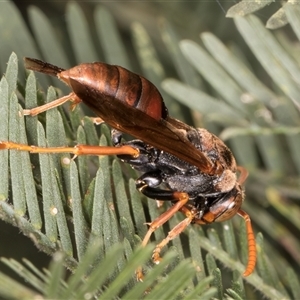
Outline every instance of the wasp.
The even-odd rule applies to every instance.
[[[36,153],[56,153],[68,152],[76,155],[116,155],[142,174],[136,181],[136,188],[143,194],[152,199],[170,202],[170,207],[156,219],[150,223],[149,228],[142,242],[142,247],[147,244],[153,232],[165,223],[177,212],[181,212],[185,216],[154,249],[152,259],[157,264],[161,259],[160,252],[165,245],[184,231],[189,224],[207,224],[228,220],[237,214],[245,219],[248,242],[248,263],[242,276],[248,276],[254,271],[256,260],[256,245],[249,215],[240,208],[245,197],[242,186],[247,176],[247,170],[237,166],[234,156],[229,149],[219,138],[202,128],[194,128],[170,116],[159,91],[150,81],[122,67],[99,62],[82,64],[66,70],[45,62],[31,58],[25,58],[25,68],[57,77],[68,85],[72,89],[71,93],[47,104],[28,110],[23,110],[23,114],[33,116],[69,101],[74,105],[83,102],[102,120],[111,126],[111,137],[113,146],[104,147],[100,146],[78,145],[74,147],[52,147],[46,148],[5,141],[0,142],[0,149],[14,149]],[[122,138],[123,133],[131,134],[135,139],[124,142]],[[137,279],[142,280],[143,276],[141,267],[137,271]]]

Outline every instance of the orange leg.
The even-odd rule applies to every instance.
[[[168,244],[171,240],[175,238],[186,229],[186,228],[193,220],[195,216],[192,212],[188,210],[188,213],[186,214],[186,218],[169,231],[168,236],[164,239],[157,245],[156,246],[153,252],[152,258],[154,262],[154,263],[158,264],[161,260],[160,253],[162,248]]]
[[[248,246],[248,262],[246,268],[246,269],[243,274],[244,278],[252,274],[255,268],[257,256],[256,247],[256,243],[254,233],[252,227],[250,218],[248,214],[242,210],[241,209],[236,213],[240,216],[244,218],[246,225],[247,232]],[[244,183],[248,175],[248,171],[244,168],[240,166],[236,167],[240,173],[240,176],[238,180],[239,183],[242,184]]]
[[[22,112],[23,115],[26,115],[35,116],[50,109],[57,107],[69,101],[73,102],[72,103],[71,107],[72,111],[74,107],[82,101],[74,92],[71,92],[70,94],[45,104],[31,109],[24,109]],[[99,117],[90,117],[90,118],[94,124],[99,125],[105,122],[104,121],[104,120]]]
[[[244,277],[246,277],[253,273],[253,272],[255,268],[257,256],[256,247],[256,243],[254,233],[251,225],[251,221],[249,215],[242,210],[241,209],[236,213],[240,216],[244,218],[246,224],[248,243],[248,262],[246,268],[246,269],[243,274]]]
[[[139,150],[127,145],[123,145],[119,147],[101,146],[79,145],[72,147],[41,147],[16,143],[8,141],[2,142],[0,140],[0,150],[8,149],[12,149],[20,151],[27,151],[33,153],[70,153],[75,155],[75,157],[79,155],[130,155],[137,158],[139,154]]]
[[[31,109],[24,109],[23,111],[23,115],[28,115],[35,116],[50,109],[57,107],[69,101],[71,101],[73,106],[72,108],[81,102],[81,100],[76,94],[72,92],[68,95],[64,96],[60,98],[45,104]]]
[[[146,246],[153,232],[165,223],[177,212],[188,202],[189,198],[188,194],[181,192],[174,192],[174,198],[179,200],[172,206],[172,207],[165,212],[152,222],[151,223],[147,233],[144,238],[142,242],[142,246]],[[142,269],[140,266],[136,271],[136,276],[138,281],[143,281],[143,276]],[[158,246],[154,249],[153,256],[154,261],[155,259],[155,252]],[[174,229],[179,225],[178,223],[178,225],[174,227]],[[177,234],[178,235],[183,229]]]

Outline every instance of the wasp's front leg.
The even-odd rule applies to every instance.
[[[159,185],[162,181],[161,177],[159,172],[149,172],[140,177],[136,182],[136,186],[138,190],[148,197],[153,199],[157,199],[165,201],[172,201],[173,205],[165,212],[156,219],[150,223],[148,231],[145,236],[142,242],[142,246],[146,246],[150,239],[152,233],[165,223],[188,202],[189,198],[188,194],[183,192],[179,192],[160,189],[155,187]],[[162,242],[157,245],[153,252],[152,258],[154,263],[158,264],[161,260],[160,256],[160,252],[163,247],[171,240],[177,236],[185,229],[187,225],[191,223],[192,219],[187,218],[183,221],[174,227],[169,233],[167,237]],[[136,271],[137,280],[143,281],[143,276],[142,269],[140,266]]]

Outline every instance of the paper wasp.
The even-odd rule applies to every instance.
[[[142,242],[143,247],[147,244],[153,232],[179,211],[186,217],[170,231],[167,237],[160,242],[154,250],[152,258],[154,262],[159,263],[161,249],[171,240],[176,237],[191,223],[202,224],[225,221],[237,214],[245,219],[248,239],[248,264],[243,275],[248,276],[253,272],[256,262],[256,244],[249,216],[240,208],[244,199],[244,193],[241,185],[247,177],[247,173],[242,167],[237,167],[234,157],[228,148],[219,138],[202,128],[195,129],[180,121],[169,116],[161,95],[155,86],[146,79],[121,67],[98,62],[82,64],[66,70],[36,59],[25,58],[25,65],[27,69],[33,70],[57,77],[69,85],[72,91],[69,95],[60,98],[50,103],[28,110],[23,110],[23,114],[33,116],[69,101],[75,105],[83,101],[97,116],[112,127],[111,134],[113,146],[109,147],[78,145],[74,147],[57,147],[45,148],[20,144],[8,141],[0,141],[0,149],[14,149],[36,153],[49,153],[68,152],[76,155],[115,155],[143,174],[136,181],[136,188],[147,197],[162,201],[170,201],[171,207],[151,223],[148,231]],[[122,141],[122,133],[128,133],[136,139],[125,142]],[[138,268],[137,273],[138,280],[142,280],[142,271]],[[237,171],[241,171],[238,179]]]

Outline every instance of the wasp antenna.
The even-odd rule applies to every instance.
[[[255,268],[257,256],[256,247],[256,243],[254,234],[251,223],[251,219],[247,213],[240,209],[237,213],[240,216],[244,218],[246,225],[248,244],[248,261],[246,269],[243,274],[244,278],[252,274]]]
[[[49,63],[44,62],[40,60],[32,58],[24,57],[25,68],[31,70],[43,73],[48,74],[52,76],[57,76],[58,73],[60,73],[65,70]]]

